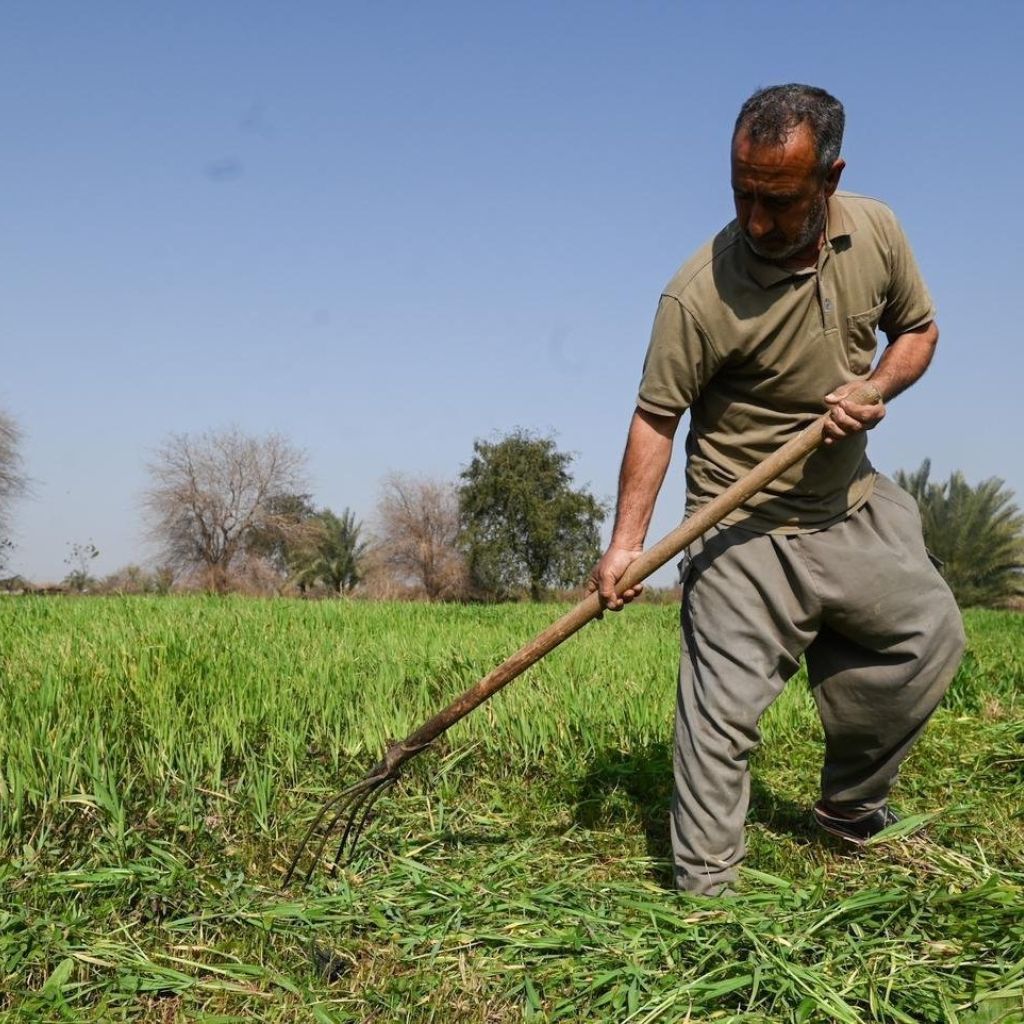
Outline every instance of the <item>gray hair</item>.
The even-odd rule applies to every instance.
[[[742,127],[752,142],[771,145],[783,145],[793,130],[802,123],[807,124],[813,136],[818,160],[819,173],[824,176],[839,156],[845,123],[845,116],[842,104],[822,88],[793,83],[763,88],[754,93],[743,105],[737,118],[733,135],[734,140]]]

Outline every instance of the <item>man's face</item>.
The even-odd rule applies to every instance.
[[[732,184],[738,224],[752,250],[760,257],[777,263],[797,259],[811,259],[816,256],[825,220],[826,200],[836,189],[845,162],[838,159],[823,179],[819,173],[813,137],[807,124],[800,124],[792,131],[784,144],[780,146],[752,143],[743,128],[735,137],[732,152]]]

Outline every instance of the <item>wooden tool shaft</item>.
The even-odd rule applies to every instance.
[[[658,542],[640,554],[628,567],[618,582],[616,589],[619,594],[641,582],[781,474],[821,445],[824,437],[823,430],[831,414],[825,413],[720,495],[703,506]],[[430,719],[404,740],[392,745],[380,767],[390,772],[424,748],[440,735],[601,613],[602,607],[598,593],[592,593]],[[875,385],[866,383],[850,397],[855,404],[877,404],[881,398]]]

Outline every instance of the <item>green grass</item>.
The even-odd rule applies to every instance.
[[[401,737],[554,618],[559,609],[544,606],[450,607],[185,598],[75,599],[0,599],[0,1021],[761,1021],[991,1022],[1024,1020],[1024,617],[990,612],[968,614],[969,651],[949,696],[905,768],[893,802],[926,828],[852,856],[814,833],[809,820],[823,741],[804,679],[798,677],[763,719],[765,743],[755,756],[747,865],[734,898],[704,902],[671,891],[667,830],[677,630],[675,608],[639,606],[589,627],[446,736],[385,799],[355,862],[334,881],[319,877],[309,892],[280,891],[280,874],[320,798],[364,772],[390,737]]]

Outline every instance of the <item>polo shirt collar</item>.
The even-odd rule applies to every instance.
[[[752,277],[761,287],[766,289],[790,279],[816,273],[816,267],[796,269],[786,268],[760,258],[751,250],[745,240],[741,238],[741,245],[745,254],[747,266]],[[838,193],[834,193],[826,202],[826,239],[829,244],[840,238],[849,236],[855,230],[848,217],[844,216],[843,201]]]
[[[797,270],[786,268],[758,257],[750,248],[744,238],[741,242],[749,271],[754,280],[764,289],[768,288],[801,275],[814,272],[814,268],[808,268]]]
[[[840,193],[836,192],[827,200],[826,213],[826,238],[830,242],[842,237],[846,237],[854,233],[855,227],[844,214],[844,203]]]

